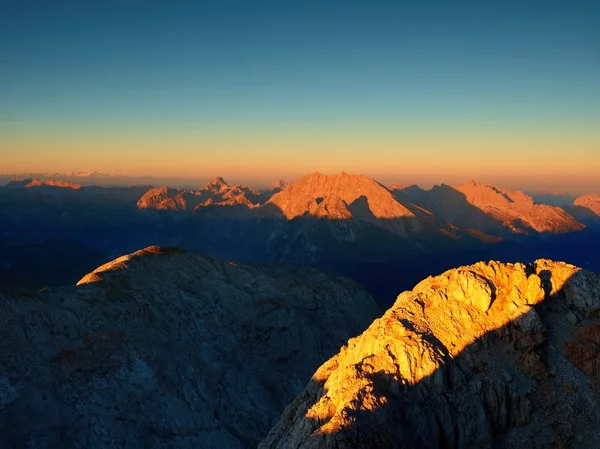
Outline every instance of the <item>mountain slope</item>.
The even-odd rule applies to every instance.
[[[255,447],[285,406],[301,390],[319,364],[332,355],[353,334],[363,331],[378,312],[373,299],[354,283],[312,270],[288,269],[277,266],[250,266],[202,256],[174,248],[150,247],[104,265],[82,278],[77,287],[46,291],[36,297],[0,296],[0,386],[0,447],[96,448],[119,447],[224,448]]]
[[[536,204],[532,198],[521,191],[515,191],[504,188],[497,188],[472,181],[463,185],[453,187],[458,191],[464,194],[468,202],[484,211],[488,215],[499,221],[514,232],[522,232],[529,228],[539,232],[546,232],[557,233],[570,232],[583,229],[583,226],[561,208],[542,204]]]
[[[512,237],[516,235],[523,235],[541,233],[561,233],[579,231],[585,227],[560,207],[538,204],[529,196],[520,191],[515,191],[508,189],[495,187],[471,181],[463,185],[457,186],[450,186],[446,185],[434,186],[431,190],[409,195],[398,192],[397,196],[406,198],[428,211],[438,218],[454,224],[465,230],[473,230],[501,237]]]
[[[580,196],[574,200],[573,204],[574,206],[583,207],[588,209],[596,215],[600,217],[600,195],[594,194],[590,194],[588,195]]]
[[[305,176],[287,186],[280,192],[272,196],[268,203],[277,206],[286,218],[290,219],[307,214],[314,215],[321,210],[321,217],[332,215],[346,215],[350,206],[364,196],[370,213],[377,219],[392,219],[404,217],[415,217],[410,211],[396,201],[390,191],[375,181],[363,175],[351,175],[343,172],[338,175],[325,175],[317,172]],[[321,202],[327,200],[331,207],[326,211],[319,207]]]
[[[390,447],[431,448],[597,447],[600,436],[600,384],[596,381],[600,370],[600,276],[563,263],[540,260],[531,265],[484,263],[459,268],[422,281],[411,291],[402,293],[391,308],[361,335],[352,339],[337,354],[318,369],[305,390],[288,407],[260,448],[313,448]]]
[[[587,226],[597,229],[600,228],[600,195],[594,194],[588,194],[575,199],[570,207],[566,208],[572,215]]]

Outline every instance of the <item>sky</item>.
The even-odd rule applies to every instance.
[[[0,7],[0,173],[98,171],[126,175],[203,178],[220,175],[230,179],[291,179],[313,171],[363,173],[387,182],[432,184],[463,182],[470,179],[525,188],[600,191],[600,1],[458,1],[227,1],[28,1],[3,1]]]

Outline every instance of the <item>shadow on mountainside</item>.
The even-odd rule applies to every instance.
[[[559,447],[598,448],[600,443],[600,284],[596,278],[596,289],[582,289],[589,274],[579,270],[561,286],[562,280],[554,280],[549,269],[539,272],[546,295],[544,300],[506,324],[475,337],[464,347],[446,347],[433,332],[413,323],[411,316],[392,315],[382,327],[391,332],[390,325],[400,329],[394,342],[372,330],[377,322],[363,334],[372,335],[365,341],[361,335],[347,344],[358,350],[371,345],[374,349],[363,358],[341,355],[331,359],[319,368],[303,393],[290,404],[260,448],[425,448],[453,449],[468,448]],[[582,298],[580,294],[595,292],[596,298]]]
[[[565,211],[575,218],[577,220],[585,225],[589,227],[594,227],[600,229],[600,216],[596,215],[593,211],[586,207],[573,205],[564,206]]]
[[[55,188],[14,190],[17,201],[5,192],[0,194],[0,236],[30,246],[33,260],[50,260],[42,248],[47,242],[60,241],[68,248],[70,243],[87,251],[79,251],[77,259],[57,251],[52,252],[51,265],[62,268],[54,270],[35,263],[24,263],[14,255],[1,260],[17,275],[32,278],[36,286],[67,285],[102,263],[149,245],[179,246],[209,255],[249,262],[277,262],[297,266],[314,267],[358,280],[385,306],[391,304],[398,290],[409,289],[426,276],[480,260],[529,261],[542,257],[564,260],[587,268],[600,270],[600,256],[588,256],[588,250],[600,237],[588,232],[546,238],[542,235],[523,237],[516,243],[474,229],[501,229],[503,233],[511,233],[502,224],[468,203],[464,195],[448,186],[435,187],[434,204],[468,226],[449,225],[445,220],[427,212],[427,192],[413,192],[415,203],[403,202],[416,216],[382,220],[374,216],[364,195],[347,206],[356,217],[344,220],[318,217],[308,214],[288,220],[276,204],[268,203],[260,207],[244,205],[208,205],[195,212],[136,210],[136,200],[150,188],[149,187],[111,189],[88,187],[76,190]],[[66,200],[53,201],[53,192]]]
[[[502,222],[488,215],[482,210],[468,202],[465,194],[448,185],[443,184],[440,186],[435,186],[430,190],[424,192],[412,200],[413,204],[429,211],[437,218],[454,224],[465,229],[471,229],[493,235],[498,236],[505,236],[511,233]],[[397,195],[398,199],[406,201],[401,195]]]

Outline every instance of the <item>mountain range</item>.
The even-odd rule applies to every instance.
[[[457,448],[480,447],[598,447],[600,355],[600,261],[600,197],[590,194],[561,205],[545,204],[524,192],[473,182],[458,186],[440,185],[427,190],[414,185],[385,186],[363,175],[327,175],[315,172],[290,183],[279,181],[263,191],[228,183],[220,176],[199,187],[183,188],[163,186],[99,187],[63,180],[32,178],[11,181],[0,189],[0,423],[0,447],[326,448],[374,447]]]
[[[590,254],[587,248],[599,240],[600,220],[597,195],[580,196],[571,205],[559,206],[540,203],[523,192],[472,182],[459,186],[439,185],[427,190],[411,185],[385,186],[365,176],[348,174],[327,175],[316,172],[289,183],[278,179],[269,189],[258,190],[242,185],[230,185],[220,176],[197,188],[175,188],[164,186],[102,187],[57,180],[31,178],[11,181],[0,190],[0,270],[5,278],[12,278],[33,288],[74,282],[82,272],[119,255],[153,244],[181,246],[210,255],[250,262],[276,262],[321,269],[358,280],[380,301],[391,303],[394,293],[390,286],[398,271],[404,273],[395,288],[409,288],[429,273],[486,259],[533,261],[541,257],[562,259],[565,254],[580,265],[592,269],[600,265],[600,256]],[[43,258],[47,266],[62,267],[51,276],[35,260]],[[65,254],[79,254],[77,264]]]

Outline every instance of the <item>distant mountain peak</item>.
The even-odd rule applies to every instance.
[[[326,218],[330,214],[334,217],[348,217],[348,212],[346,206],[352,203],[360,197],[364,197],[374,217],[380,219],[389,219],[403,217],[414,217],[413,213],[396,201],[389,190],[369,177],[342,172],[336,175],[327,175],[317,172],[313,172],[288,185],[286,189],[272,196],[268,203],[276,205],[288,219],[307,214]]]
[[[588,195],[583,195],[575,199],[573,203],[574,206],[582,207],[588,209],[596,215],[600,217],[600,195],[596,194],[586,194]]]
[[[37,187],[45,186],[52,187],[66,188],[76,190],[80,189],[83,187],[82,185],[70,182],[57,180],[50,180],[52,179],[44,180],[34,179],[25,186],[26,188]]]
[[[10,189],[21,188],[49,187],[53,187],[77,190],[83,187],[79,184],[73,183],[65,181],[46,179],[28,178],[24,179],[15,177],[5,186]]]
[[[217,193],[225,190],[229,188],[230,187],[228,183],[223,179],[224,178],[220,176],[216,177],[210,181],[204,186],[203,190],[209,190],[214,193]]]
[[[112,177],[115,175],[102,173],[95,170],[88,172],[72,172],[67,176],[76,177],[82,177],[86,178],[97,177]]]
[[[274,190],[278,189],[281,190],[285,188],[288,184],[288,182],[281,178],[279,178],[272,182],[270,186],[269,185],[269,190]]]
[[[583,229],[584,226],[562,209],[558,207],[541,204],[537,204],[532,197],[519,190],[513,190],[479,183],[472,180],[462,185],[450,187],[463,194],[468,202],[516,232],[523,233],[521,227],[524,225],[538,232],[550,232],[554,233],[569,232]]]

